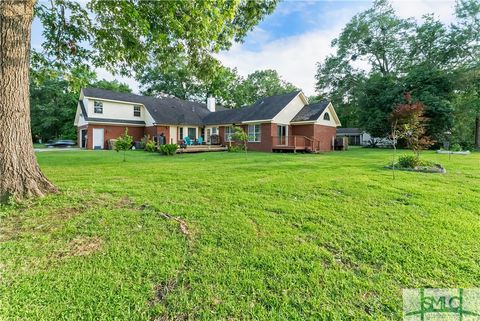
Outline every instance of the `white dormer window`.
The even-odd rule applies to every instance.
[[[135,105],[134,108],[134,117],[141,117],[141,106],[139,105]]]
[[[330,115],[326,112],[324,115],[323,119],[327,121],[330,121]]]
[[[103,102],[99,101],[94,101],[94,113],[99,114],[103,114]]]

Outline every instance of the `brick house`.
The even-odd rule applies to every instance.
[[[217,106],[214,98],[207,98],[207,104],[197,103],[169,97],[151,97],[94,88],[83,88],[81,92],[74,125],[78,128],[78,147],[89,149],[107,149],[107,140],[119,137],[126,128],[135,141],[139,141],[145,135],[158,138],[161,134],[166,142],[179,144],[187,136],[194,142],[201,136],[206,144],[229,144],[235,126],[241,126],[249,135],[248,149],[268,152],[280,150],[332,151],[332,143],[336,135],[336,128],[340,123],[332,104],[326,101],[310,105],[306,96],[300,91],[261,99],[251,106],[237,109],[227,109]]]

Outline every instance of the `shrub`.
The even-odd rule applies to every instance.
[[[176,144],[163,144],[165,145],[160,145],[160,152],[165,155],[171,156],[175,155],[176,151],[178,147]]]
[[[234,145],[230,145],[229,147],[228,145],[228,151],[231,152],[238,152],[242,149],[238,146]]]
[[[462,151],[462,149],[460,145],[461,144],[456,143],[452,144],[452,145],[450,149],[455,152]]]
[[[154,152],[155,150],[155,142],[151,139],[150,135],[145,135],[141,140],[141,148],[142,148],[146,151],[150,152]]]
[[[398,164],[400,167],[405,168],[414,168],[421,165],[421,162],[418,156],[414,155],[404,155],[400,157],[399,156]]]

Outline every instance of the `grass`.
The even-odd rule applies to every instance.
[[[61,190],[60,194],[1,208],[0,247],[0,320],[10,320],[347,320],[400,320],[402,316],[401,288],[432,287],[480,287],[480,154],[450,157],[427,152],[421,157],[444,164],[448,174],[397,172],[395,182],[390,171],[383,168],[391,159],[391,151],[354,149],[349,151],[315,155],[302,154],[212,153],[163,157],[138,151],[127,153],[127,163],[122,163],[122,155],[114,152],[44,152],[37,155],[43,170]]]

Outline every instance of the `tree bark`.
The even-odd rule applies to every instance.
[[[475,147],[477,150],[480,149],[480,115],[477,115],[476,119],[475,134]]]
[[[49,193],[58,191],[54,185],[44,176],[39,167],[34,153],[31,135],[30,120],[29,87],[29,68],[31,29],[35,0],[0,0],[0,203],[11,199],[18,200],[28,197],[42,196]]]

